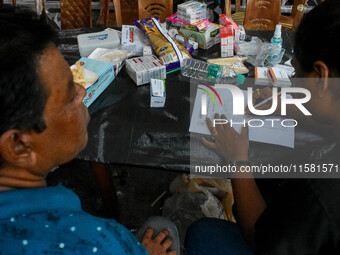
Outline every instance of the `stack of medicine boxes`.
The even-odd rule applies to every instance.
[[[204,3],[202,3],[194,1],[189,1],[184,3],[177,6],[177,13],[178,19],[182,20],[189,23],[193,24],[197,22],[206,18],[206,9],[207,5]]]
[[[234,55],[234,44],[233,27],[231,26],[227,26],[225,27],[220,27],[221,45],[221,57],[230,57]]]

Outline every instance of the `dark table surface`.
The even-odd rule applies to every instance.
[[[179,71],[167,75],[166,82],[166,90],[167,94],[165,108],[150,108],[150,96],[149,85],[136,86],[123,68],[112,83],[89,108],[91,119],[88,128],[89,137],[87,147],[76,157],[80,159],[108,163],[121,164],[178,171],[188,171],[190,162],[190,145],[195,147],[195,151],[202,155],[202,160],[210,159],[221,160],[217,155],[203,146],[199,140],[200,136],[192,135],[190,144],[189,126],[190,122],[190,105],[193,101],[190,97],[190,80],[182,76]],[[277,161],[289,158],[296,157],[296,150],[285,147],[252,142],[250,148],[250,158],[255,161],[262,162]],[[59,32],[60,40],[59,48],[70,65],[80,58],[77,43],[76,36],[82,33],[99,31],[99,28],[87,29],[63,30]],[[296,149],[308,154],[315,148],[321,146],[324,142],[321,137],[297,129],[295,144]],[[203,60],[220,57],[220,46],[216,45],[208,50],[200,50],[193,56]],[[294,32],[283,32],[283,46],[286,50],[285,60],[292,56]],[[273,34],[273,31],[247,31],[247,35],[259,37],[265,41],[269,41]],[[250,67],[249,77],[254,76],[254,69]]]

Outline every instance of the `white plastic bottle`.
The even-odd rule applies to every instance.
[[[282,44],[281,29],[281,24],[277,24],[276,27],[274,34],[274,35],[271,39],[271,43],[274,44],[279,44],[282,48]]]
[[[282,45],[281,28],[281,24],[277,24],[276,27],[274,34],[274,35],[271,39],[271,43],[274,47],[272,48],[272,52],[270,52],[269,60],[267,65],[269,66],[273,66],[279,63],[279,56],[282,50]]]

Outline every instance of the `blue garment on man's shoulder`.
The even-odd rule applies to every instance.
[[[130,231],[113,220],[98,218],[84,212],[81,207],[79,198],[70,190],[60,185],[54,187],[50,187],[27,189],[22,189],[0,192],[0,254],[16,255],[21,254],[73,254],[71,255],[80,254],[130,254],[143,255],[148,253],[130,232]]]

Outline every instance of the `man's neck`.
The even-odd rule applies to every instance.
[[[35,174],[28,170],[9,167],[2,167],[4,168],[0,168],[0,191],[4,191],[8,190],[24,188],[32,188],[45,187],[46,183],[45,176],[40,176]]]

